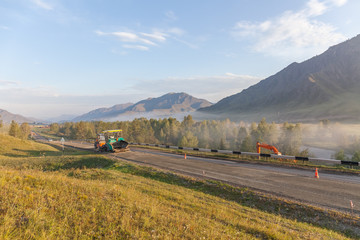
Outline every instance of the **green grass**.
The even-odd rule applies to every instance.
[[[41,153],[42,154],[54,154],[59,152],[59,149],[57,149],[48,145],[41,144],[34,141],[23,140],[4,134],[0,134],[0,158],[7,157],[26,157],[37,156]]]
[[[62,147],[60,146],[44,144],[40,143],[30,140],[24,140],[10,136],[6,134],[0,134],[0,159],[11,157],[19,158],[26,157],[40,157],[55,156],[59,156],[63,155]],[[89,151],[81,151],[75,150],[71,148],[65,148],[64,153],[68,155],[79,155],[89,154]]]
[[[346,234],[323,228],[299,221],[287,219],[279,214],[272,214],[233,200],[226,199],[238,192],[237,196],[244,195],[247,202],[256,202],[252,195],[242,189],[230,188],[229,186],[214,182],[202,182],[168,173],[121,163],[117,163],[109,170],[95,168],[67,168],[66,163],[59,169],[45,172],[33,169],[16,170],[7,167],[0,170],[0,199],[1,205],[0,216],[0,238],[9,239],[17,238],[22,239],[66,239],[71,238],[146,239],[158,238],[163,239],[325,239],[346,239]],[[76,156],[75,161],[93,160],[93,158]],[[100,157],[99,164],[102,165],[105,158]]]

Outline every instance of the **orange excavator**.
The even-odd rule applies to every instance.
[[[275,153],[274,154],[278,155],[282,155],[281,152],[279,152],[277,148],[271,145],[266,144],[264,143],[260,143],[258,142],[256,143],[257,153],[260,153],[261,152],[261,148],[263,148],[271,150]]]

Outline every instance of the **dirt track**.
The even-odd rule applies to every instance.
[[[186,175],[204,177],[215,179],[237,185],[249,187],[276,195],[327,208],[340,210],[350,212],[350,199],[355,204],[354,212],[360,215],[360,177],[348,175],[323,173],[319,170],[320,179],[314,178],[314,170],[306,170],[264,165],[244,163],[239,163],[231,161],[203,158],[187,156],[187,160],[181,155],[169,154],[151,150],[136,148],[132,147],[130,152],[111,154],[119,159],[153,166],[164,169],[175,171]],[[91,148],[90,144],[86,145],[73,143],[66,143],[69,144]]]

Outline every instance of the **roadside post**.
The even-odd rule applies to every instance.
[[[65,139],[62,137],[60,141],[62,146],[63,156],[64,154],[64,147]]]

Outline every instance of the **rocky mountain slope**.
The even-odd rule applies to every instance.
[[[327,119],[337,121],[355,121],[360,119],[360,34],[358,36],[337,45],[331,47],[322,54],[301,63],[293,63],[281,71],[244,90],[237,94],[228,97],[209,107],[199,109],[198,112],[205,116],[209,114],[231,119],[256,121],[264,117],[270,120],[277,121],[316,121],[322,119]]]
[[[133,105],[133,103],[126,103],[124,104],[118,104],[113,106],[109,108],[102,108],[96,109],[87,113],[77,117],[72,120],[73,121],[77,122],[78,121],[90,121],[106,119],[107,118],[112,117],[115,115],[122,113],[124,109],[125,109],[128,107]]]
[[[73,119],[73,121],[88,121],[101,120],[105,121],[128,120],[141,117],[151,118],[176,117],[181,117],[193,112],[202,107],[206,107],[212,104],[206,100],[196,98],[185,93],[169,93],[157,98],[149,98],[138,102],[134,104],[130,103],[124,104],[119,104],[109,108],[103,108],[97,109]]]
[[[26,122],[31,123],[35,121],[35,119],[29,118],[23,116],[18,114],[14,114],[9,112],[5,110],[0,109],[0,119],[5,123],[9,123],[13,120],[17,122],[17,123],[21,123]]]

